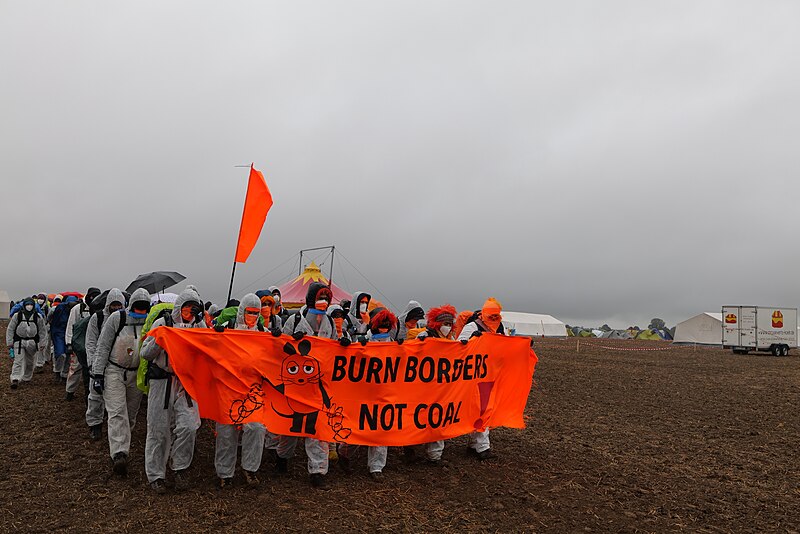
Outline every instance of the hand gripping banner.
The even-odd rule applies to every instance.
[[[159,327],[149,333],[168,354],[173,369],[190,396],[197,401],[201,417],[228,424],[262,422],[273,434],[315,437],[325,441],[364,445],[411,445],[452,438],[489,427],[524,428],[523,412],[528,398],[537,359],[528,339],[488,334],[471,339],[467,344],[439,339],[413,340],[400,345],[394,342],[342,345],[335,341],[307,336],[298,342],[286,334],[278,338],[268,333],[230,330],[220,333],[211,330]]]

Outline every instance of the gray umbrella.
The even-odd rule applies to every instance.
[[[146,289],[151,294],[162,292],[166,289],[173,286],[186,278],[186,277],[176,272],[162,271],[156,271],[150,273],[139,275],[134,281],[130,283],[126,290],[131,293],[137,289],[142,288]]]

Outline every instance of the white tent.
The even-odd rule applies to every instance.
[[[4,290],[0,290],[0,319],[8,319],[10,312],[10,299],[8,293]]]
[[[677,324],[673,341],[675,343],[691,343],[713,345],[722,345],[722,313],[705,312],[688,319]]]
[[[557,319],[549,315],[517,312],[502,311],[502,316],[505,329],[510,333],[516,335],[542,337],[566,337],[567,335],[565,324]]]

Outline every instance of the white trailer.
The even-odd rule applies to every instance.
[[[750,306],[722,306],[723,337],[722,342],[724,348],[729,348],[738,354],[746,354],[750,351],[768,351],[777,356],[787,356],[790,349],[797,348],[798,331],[797,308]]]

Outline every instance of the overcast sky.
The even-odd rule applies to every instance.
[[[723,303],[800,306],[797,222],[800,108],[800,2],[713,2],[431,2],[39,2],[0,1],[0,169],[5,227],[0,283],[15,299],[32,292],[125,286],[139,273],[162,269],[183,272],[205,298],[221,302],[226,296],[248,171],[234,166],[254,162],[264,173],[275,202],[250,261],[237,267],[235,296],[289,278],[297,262],[278,267],[302,248],[334,244],[397,308],[414,298],[427,307],[448,301],[460,308],[478,308],[487,296],[496,296],[508,310],[549,313],[573,324],[626,326],[660,316],[670,324],[701,311],[718,311]],[[348,290],[375,289],[338,256],[333,279]]]

